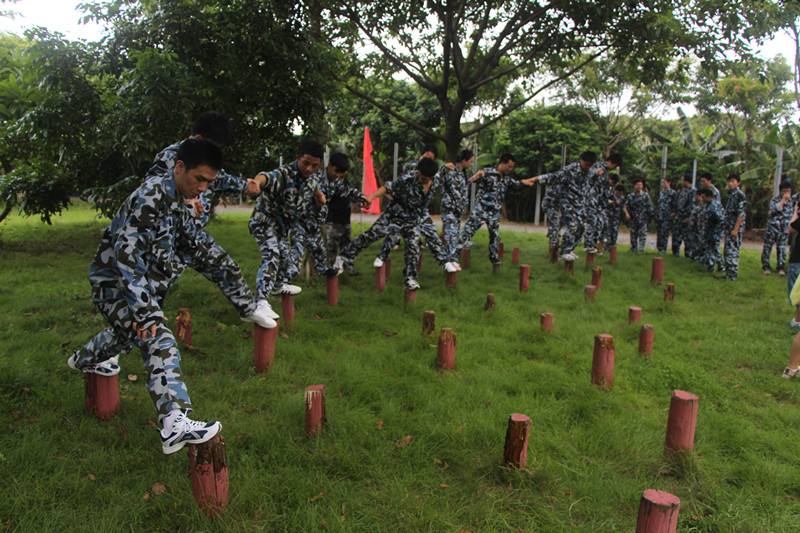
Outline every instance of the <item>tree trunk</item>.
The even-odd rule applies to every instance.
[[[445,138],[446,152],[445,157],[447,161],[455,162],[461,149],[461,143],[463,136],[460,123],[462,118],[460,113],[451,113],[446,115],[445,134]]]

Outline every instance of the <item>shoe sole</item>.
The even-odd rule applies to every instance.
[[[180,442],[169,446],[162,446],[163,453],[168,455],[176,452],[181,450],[187,444],[201,444],[210,440],[214,438],[218,434],[221,429],[222,425],[218,422],[216,425],[216,431],[209,431],[209,434],[202,438],[186,440]]]
[[[249,317],[241,317],[242,322],[249,322],[257,325],[263,328],[268,329],[272,329],[277,326],[277,322],[274,321],[277,319],[273,319],[273,325],[265,325],[256,321]]]

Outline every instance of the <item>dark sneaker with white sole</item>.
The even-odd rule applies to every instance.
[[[93,373],[99,375],[111,377],[110,376],[118,375],[121,369],[118,363],[118,356],[113,357],[105,361],[79,369],[76,365],[77,364],[78,354],[76,353],[68,358],[67,364],[71,369],[78,370],[84,373]]]
[[[183,411],[177,411],[176,415],[169,414],[163,419],[164,428],[160,431],[160,435],[164,454],[171,454],[180,450],[187,444],[200,444],[208,441],[218,434],[221,429],[221,423],[217,421],[204,422],[191,420]]]

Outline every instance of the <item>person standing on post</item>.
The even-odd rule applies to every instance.
[[[461,227],[461,220],[466,211],[468,200],[468,180],[467,173],[474,161],[474,154],[469,148],[461,151],[453,169],[442,169],[444,176],[442,183],[442,190],[441,214],[445,247],[450,262],[458,262]]]
[[[360,189],[352,186],[348,183],[346,175],[350,168],[349,160],[345,154],[335,153],[330,156],[328,167],[319,183],[327,200],[328,210],[326,220],[322,228],[326,247],[327,264],[332,264],[339,252],[352,241],[351,216],[351,204],[358,204],[364,208],[369,204]],[[356,268],[352,265],[348,271],[349,275],[358,275]]]
[[[584,223],[585,229],[584,249],[588,253],[598,253],[598,246],[602,241],[604,232],[607,225],[606,210],[604,203],[608,197],[612,186],[609,180],[609,171],[619,168],[622,163],[622,155],[613,152],[605,160],[596,162],[590,170],[587,180],[585,195]]]

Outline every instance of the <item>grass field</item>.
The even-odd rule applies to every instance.
[[[677,301],[668,305],[662,301],[662,289],[649,284],[651,254],[636,257],[621,251],[616,268],[600,257],[604,284],[594,304],[585,304],[582,289],[592,276],[579,264],[573,279],[548,262],[544,236],[504,232],[507,264],[494,276],[485,255],[486,231],[479,232],[471,269],[461,272],[457,290],[446,291],[441,272],[427,253],[417,304],[407,309],[402,306],[401,256],[395,253],[389,287],[380,295],[373,288],[370,250],[359,258],[360,277],[342,278],[340,306],[327,307],[324,282],[318,281],[297,298],[297,323],[279,343],[275,367],[264,376],[253,373],[251,332],[217,290],[194,272],[188,272],[166,300],[167,314],[173,318],[182,305],[193,309],[195,352],[183,351],[183,369],[198,417],[223,421],[231,471],[231,502],[224,516],[212,521],[199,514],[190,492],[186,453],[162,455],[138,351],[122,357],[123,375],[138,374],[138,382],[122,381],[122,412],[106,423],[84,413],[82,378],[64,365],[68,354],[105,325],[90,303],[86,271],[106,222],[77,207],[47,226],[34,219],[13,217],[0,228],[0,422],[0,524],[9,530],[28,531],[446,531],[633,531],[641,490],[658,487],[682,498],[679,531],[797,531],[800,527],[800,382],[780,379],[791,337],[784,278],[762,276],[755,252],[743,251],[741,280],[732,284],[706,274],[684,259],[666,258],[666,280],[677,283]],[[695,453],[689,458],[666,458],[662,449],[671,390],[686,389],[701,396]],[[260,256],[246,228],[247,213],[224,214],[210,230],[239,262],[250,281],[254,279]],[[534,420],[526,472],[501,467],[506,421],[511,412],[525,413]],[[420,336],[421,314],[426,309],[436,310],[438,326],[455,329],[458,371],[443,374],[435,369],[435,339]],[[602,332],[613,334],[616,346],[616,380],[613,391],[603,392],[589,384],[593,336]],[[303,388],[312,383],[326,383],[328,423],[320,439],[307,440],[303,427]],[[627,306],[643,306],[643,320],[657,329],[652,359],[638,356],[638,327],[627,325]],[[520,294],[509,251],[517,245],[532,268],[531,292]],[[550,336],[539,331],[538,315],[545,310],[555,313],[555,330]],[[496,294],[497,309],[483,311],[487,291]],[[156,482],[167,486],[163,495],[151,493]],[[408,446],[397,446],[408,435],[414,439]]]

